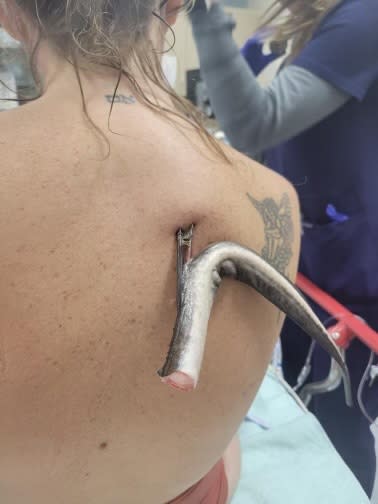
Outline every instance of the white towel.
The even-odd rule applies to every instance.
[[[339,456],[317,420],[304,406],[299,399],[277,373],[270,369],[248,414],[249,421],[244,422],[240,430],[242,453],[242,472],[239,486],[231,504],[370,504],[369,499],[354,476]]]

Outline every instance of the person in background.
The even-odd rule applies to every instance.
[[[203,0],[198,0],[190,16],[199,56],[201,69],[218,122],[233,146],[252,157],[263,155],[267,165],[293,182],[299,195],[304,226],[300,263],[300,271],[319,286],[361,317],[374,328],[378,330],[378,171],[376,166],[378,157],[378,8],[375,0],[279,0],[271,8],[263,28],[274,29],[274,41],[291,42],[291,48],[285,63],[267,89],[260,86],[232,37],[234,22],[216,2],[208,8]],[[339,451],[357,475],[367,492],[371,491],[375,466],[374,447],[368,424],[358,408],[346,409],[341,391],[314,400],[313,408]],[[282,333],[285,374],[293,385],[309,348],[301,344],[302,338],[292,324],[287,323]],[[369,356],[368,349],[356,341],[346,353],[355,393],[367,365]],[[313,379],[323,378],[328,371],[330,361],[318,350],[314,359]],[[372,389],[366,401],[373,417],[378,415],[376,390]],[[264,217],[269,224],[274,221],[266,211]],[[318,310],[318,314],[325,320],[325,314]]]

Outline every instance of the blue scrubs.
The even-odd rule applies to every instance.
[[[266,153],[265,162],[273,169],[281,173],[293,183],[298,192],[305,224],[300,263],[300,271],[378,330],[378,5],[376,0],[343,0],[323,21],[311,40],[293,62],[332,84],[352,97],[343,107],[312,128]],[[327,396],[323,396],[314,401],[314,409],[337,448],[356,473],[367,492],[371,491],[375,466],[373,439],[368,427],[357,406],[352,412],[345,408],[341,391]],[[284,354],[289,377],[300,368],[301,360],[306,352],[303,337],[288,321],[283,332]],[[351,367],[353,384],[356,389],[367,364],[369,353],[364,346],[356,342],[349,351],[348,360]],[[330,362],[320,350],[315,357],[315,370],[313,378],[318,379],[326,374]],[[372,415],[378,415],[378,387],[369,392],[368,405]],[[319,311],[321,318],[327,317]]]
[[[255,36],[247,40],[241,50],[242,55],[246,60],[251,69],[256,76],[260,74],[266,67],[269,64],[275,60],[280,56],[274,53],[264,54],[263,51],[264,44],[259,38]]]

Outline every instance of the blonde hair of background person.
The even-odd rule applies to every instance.
[[[0,504],[159,504],[171,500],[202,478],[223,456],[230,498],[237,482],[240,458],[237,441],[231,443],[263,378],[283,322],[276,309],[256,293],[239,284],[224,282],[219,292],[210,323],[200,386],[194,394],[183,394],[162,385],[156,371],[166,355],[176,314],[176,230],[195,223],[194,255],[210,243],[227,239],[261,252],[272,239],[256,206],[267,206],[276,213],[279,241],[273,249],[284,252],[281,271],[294,280],[299,248],[298,206],[294,191],[288,182],[247,158],[208,139],[161,78],[159,55],[167,24],[173,24],[181,3],[171,0],[160,10],[155,2],[107,0],[5,0],[1,2],[0,21],[4,28],[23,44],[31,59],[42,96],[18,109],[0,114],[2,168],[0,172],[0,446]]]
[[[291,41],[289,59],[293,59],[311,38],[321,21],[328,12],[341,2],[341,0],[278,0],[270,6],[265,15],[265,18],[261,26],[262,29],[269,28],[269,33],[272,33],[271,41],[281,43],[287,43]]]

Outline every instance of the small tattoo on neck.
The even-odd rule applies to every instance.
[[[105,95],[105,99],[106,99],[108,103],[113,104],[111,103],[118,104],[135,104],[136,100],[134,96],[130,95],[131,96],[127,96],[122,94],[117,94],[115,95]]]

